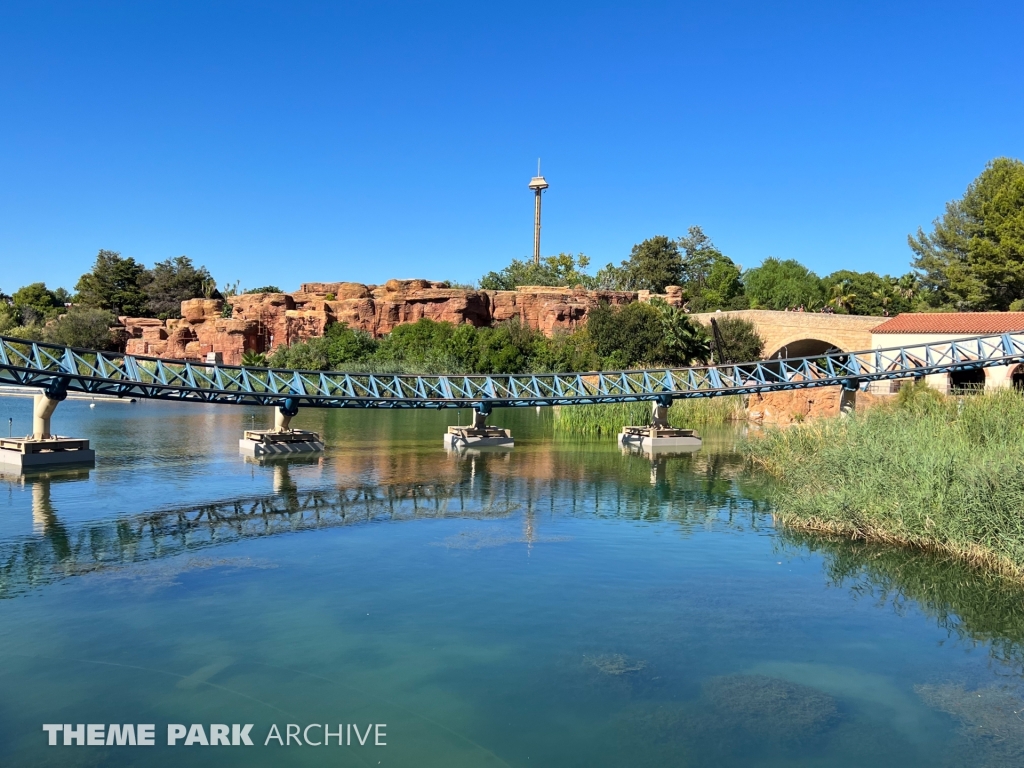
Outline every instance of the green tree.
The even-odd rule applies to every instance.
[[[715,351],[714,357],[717,364],[751,362],[762,359],[764,352],[764,339],[757,334],[754,324],[748,321],[735,317],[722,317],[716,319],[723,344],[723,349]]]
[[[933,230],[928,235],[919,228],[916,236],[908,236],[908,243],[915,255],[913,266],[918,275],[929,305],[960,311],[1006,310],[1015,301],[1024,299],[1024,162],[1004,157],[993,160],[970,185],[962,198],[947,203],[944,215],[933,222]]]
[[[480,279],[480,288],[484,290],[515,290],[519,286],[533,285],[574,287],[580,285],[589,288],[595,287],[595,279],[584,271],[589,266],[590,260],[585,254],[560,253],[556,256],[543,257],[540,264],[535,264],[532,260],[522,261],[514,258],[511,264],[498,272],[493,271],[486,274]]]
[[[711,265],[702,288],[699,293],[687,290],[689,310],[693,312],[705,312],[721,309],[725,310],[746,309],[749,303],[742,280],[740,267],[725,256],[721,256]]]
[[[54,292],[49,290],[43,282],[38,282],[22,287],[12,295],[12,304],[19,321],[26,325],[37,325],[56,315],[63,308],[63,304]]]
[[[645,362],[653,362],[658,353],[662,339],[661,321],[658,311],[648,303],[634,302],[619,308],[603,303],[588,313],[586,328],[597,354],[601,359],[602,367],[616,369],[630,368]]]
[[[145,267],[130,257],[124,258],[116,251],[100,250],[91,271],[81,276],[75,288],[78,302],[83,306],[108,310],[118,316],[122,315],[135,316],[149,316],[148,299],[144,289],[148,279],[148,273]]]
[[[678,239],[677,246],[681,251],[680,285],[693,297],[701,296],[706,289],[711,272],[715,264],[728,259],[715,246],[699,225],[689,227],[687,235]]]
[[[858,297],[853,291],[850,281],[846,280],[832,284],[829,292],[828,305],[839,311],[850,313]]]
[[[269,285],[253,289],[247,289],[242,292],[245,294],[258,294],[279,293],[283,293],[282,289],[274,285]]]
[[[667,285],[683,285],[683,260],[678,244],[666,236],[658,235],[633,246],[628,260],[622,263],[622,289],[634,291],[647,290],[657,293],[663,293]]]
[[[603,367],[613,369],[632,368],[647,365],[679,366],[706,359],[709,351],[706,335],[683,311],[664,302],[634,302],[617,308],[603,303],[589,312],[586,331]]]
[[[377,359],[383,362],[405,363],[422,367],[430,358],[435,358],[448,347],[456,328],[455,324],[423,318],[416,322],[398,325],[386,336],[380,340],[376,355]]]
[[[880,308],[879,314],[886,316],[892,314],[891,307],[896,296],[892,287],[884,287],[871,292],[871,301]]]
[[[912,273],[907,273],[896,280],[894,287],[897,294],[903,298],[905,302],[910,303],[918,296],[920,289],[920,282],[916,275]]]
[[[661,330],[661,344],[656,356],[657,362],[671,366],[686,366],[696,362],[706,362],[710,355],[710,344],[704,329],[698,324],[694,323],[685,311],[678,307],[672,306],[661,300],[656,300],[651,302],[659,315]]]
[[[10,332],[20,324],[20,316],[17,310],[13,305],[0,301],[0,334],[9,335],[16,335]]]
[[[12,302],[14,306],[22,308],[32,308],[44,315],[54,309],[62,308],[63,304],[58,299],[55,293],[47,288],[44,282],[38,282],[23,287],[16,291],[12,297]]]
[[[691,226],[686,236],[679,238],[678,245],[682,252],[682,286],[688,301],[688,309],[693,312],[702,312],[720,309],[734,309],[745,308],[747,303],[741,278],[741,268],[718,250],[700,226]]]
[[[482,328],[477,331],[480,353],[475,373],[506,374],[526,372],[532,369],[540,346],[544,344],[544,336],[520,322],[518,318],[514,318],[493,328]]]
[[[113,348],[116,340],[110,329],[116,318],[108,311],[93,308],[73,306],[56,320],[46,325],[43,331],[43,338],[47,341],[58,344],[87,349],[108,350]]]
[[[336,370],[348,364],[366,362],[377,349],[377,342],[366,332],[350,328],[344,323],[334,323],[328,327],[324,336],[277,349],[268,362],[271,367],[307,370]]]
[[[900,280],[886,275],[880,276],[873,272],[859,272],[848,270],[838,270],[822,279],[822,285],[829,299],[828,303],[838,311],[858,315],[867,315],[882,316],[887,312],[891,315],[910,310],[913,291],[907,297],[899,290]]]
[[[538,345],[533,363],[533,370],[547,372],[580,372],[598,370],[601,366],[601,361],[594,348],[593,342],[585,328],[574,332],[556,331],[551,338],[545,339]]]
[[[752,308],[759,309],[782,310],[803,306],[807,309],[816,309],[822,306],[824,301],[824,293],[820,278],[795,260],[780,260],[774,257],[768,257],[759,267],[746,271],[743,277],[744,286]]]
[[[215,289],[215,284],[208,270],[203,266],[196,268],[188,256],[181,256],[156,263],[149,273],[149,278],[145,285],[149,310],[159,318],[181,318],[180,310],[181,302],[190,299],[207,297],[211,284]]]

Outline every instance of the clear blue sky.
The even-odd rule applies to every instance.
[[[996,155],[1024,157],[1024,2],[831,3],[633,2],[444,3],[4,2],[0,14],[0,290],[39,280],[70,288],[103,247],[148,263],[186,253],[224,282],[294,288],[307,279],[380,282],[394,276],[472,281],[532,250],[532,193],[526,188],[539,156],[551,186],[544,199],[543,252],[584,251],[599,265],[625,258],[633,244],[656,233],[677,236],[699,223],[723,251],[748,268],[770,255],[797,259],[822,274],[842,267],[900,274],[908,268],[907,234],[930,223]]]

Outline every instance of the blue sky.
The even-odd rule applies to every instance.
[[[289,290],[314,279],[380,282],[395,276],[470,281],[532,251],[532,193],[526,188],[539,156],[551,187],[544,197],[543,252],[586,252],[597,266],[625,258],[633,244],[656,233],[677,236],[699,223],[723,251],[748,268],[769,255],[797,259],[822,274],[841,268],[901,273],[908,269],[907,234],[929,224],[996,155],[1024,157],[1023,3],[654,3],[453,3],[4,2],[0,18],[0,290],[35,281],[70,287],[103,247],[148,263],[186,253],[223,283],[239,279],[249,288],[273,282]]]

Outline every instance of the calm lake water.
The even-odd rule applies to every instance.
[[[98,457],[96,469],[0,481],[0,766],[581,766],[1024,766],[1023,592],[926,556],[787,534],[774,527],[758,479],[745,476],[734,431],[708,435],[702,452],[656,461],[620,453],[610,438],[573,442],[551,436],[550,413],[497,411],[491,422],[514,429],[514,451],[461,456],[445,454],[440,436],[460,413],[302,412],[294,424],[322,431],[329,447],[322,457],[256,463],[237,454],[241,429],[271,423],[269,408],[64,402],[54,416],[58,432],[91,438]],[[43,723],[156,724],[156,747],[48,747]],[[272,727],[386,723],[386,746],[297,746],[263,742]],[[252,724],[253,747],[165,746],[168,724]],[[0,428],[28,431],[32,401],[0,397]]]

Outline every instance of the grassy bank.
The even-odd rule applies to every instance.
[[[554,416],[554,427],[557,432],[569,435],[617,434],[626,425],[645,425],[651,423],[651,404],[647,402],[564,407],[556,409]],[[739,396],[676,400],[669,410],[669,421],[672,426],[680,428],[698,428],[723,425],[731,421],[745,420],[746,416],[742,400]]]
[[[784,430],[773,429],[750,439],[745,448],[750,461],[774,478],[769,493],[780,523],[796,529],[842,534],[860,539],[909,546],[952,555],[1024,581],[1024,396],[1008,391],[948,399],[922,387],[906,387],[895,402],[845,419],[822,420]]]

